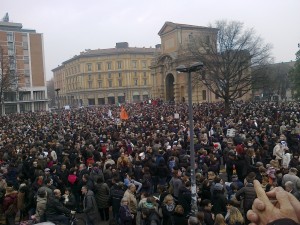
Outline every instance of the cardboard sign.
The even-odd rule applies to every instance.
[[[226,136],[229,137],[235,137],[236,131],[235,129],[228,129],[227,132]]]

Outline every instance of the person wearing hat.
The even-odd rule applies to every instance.
[[[225,196],[224,193],[224,188],[222,184],[220,183],[216,183],[213,188],[212,202],[213,206],[212,211],[215,215],[220,214],[225,215],[227,210],[226,205],[227,205],[227,201]]]

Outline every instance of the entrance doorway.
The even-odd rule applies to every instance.
[[[174,93],[174,78],[173,74],[168,74],[166,77],[166,83],[165,81],[166,87],[166,101],[169,102],[174,102],[175,98]]]

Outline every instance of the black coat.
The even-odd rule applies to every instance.
[[[240,201],[242,196],[244,198],[243,205],[244,211],[246,212],[252,208],[252,205],[256,197],[256,193],[254,187],[252,183],[248,183],[245,187],[241,188],[236,194],[236,199]]]
[[[61,201],[57,198],[53,196],[50,196],[47,201],[46,208],[46,214],[47,218],[55,217],[55,216],[64,214],[66,215],[70,215],[71,211],[71,210],[65,207]]]
[[[184,214],[185,216],[189,214],[191,210],[191,190],[187,189],[186,187],[182,186],[179,191],[178,200],[178,204],[182,206],[183,206],[184,210]]]
[[[89,219],[90,220],[94,221],[98,219],[99,215],[98,216],[98,211],[97,204],[95,199],[94,194],[91,190],[87,190],[89,191],[84,195],[83,204],[83,211],[87,216]]]
[[[121,206],[119,209],[120,223],[121,221],[120,225],[132,225],[133,218],[132,217],[129,209],[128,206]]]
[[[173,215],[174,223],[173,225],[188,225],[188,221],[186,217],[184,215],[180,214],[179,214],[175,212]]]

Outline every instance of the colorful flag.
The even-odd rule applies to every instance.
[[[128,113],[127,113],[125,108],[123,107],[125,106],[121,106],[120,119],[123,120],[128,120]]]

